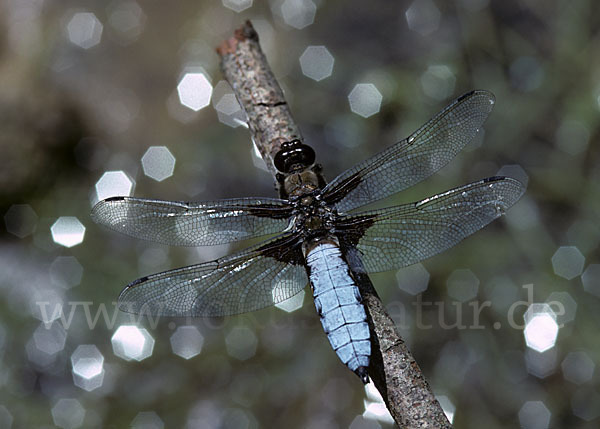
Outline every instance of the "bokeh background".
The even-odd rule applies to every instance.
[[[251,19],[307,142],[314,147],[328,179],[412,132],[458,95],[477,87],[493,91],[498,100],[482,134],[438,175],[387,201],[386,205],[416,200],[500,172],[528,183],[528,193],[507,215],[447,252],[404,270],[373,275],[372,279],[455,427],[592,428],[599,424],[600,301],[599,216],[600,11],[597,1],[485,0],[385,2],[294,0],[232,0],[196,2],[1,0],[0,5],[0,416],[0,427],[125,427],[254,428],[258,427],[365,428],[390,427],[390,421],[376,396],[339,362],[322,331],[309,293],[281,307],[219,320],[139,320],[117,311],[114,302],[123,286],[139,276],[215,258],[244,247],[247,243],[211,248],[170,248],[121,236],[92,223],[88,213],[98,198],[121,195],[188,201],[250,196],[276,196],[272,180],[255,154],[238,105],[220,75],[215,47],[246,19]]]

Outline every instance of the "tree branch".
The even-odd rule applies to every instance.
[[[372,338],[372,352],[369,373],[395,421],[401,428],[450,428],[451,426],[416,362],[397,331],[394,323],[386,311],[366,273],[358,275],[359,286],[367,312]],[[221,69],[226,79],[232,87],[238,100],[247,114],[249,128],[253,139],[274,178],[277,170],[273,167],[273,158],[283,142],[302,138],[300,131],[294,121],[282,91],[273,75],[260,47],[257,34],[248,20],[241,28],[235,31],[234,36],[224,42],[216,49],[221,59]]]
[[[260,152],[269,170],[274,177],[277,172],[273,164],[273,158],[279,151],[282,143],[296,139],[303,140],[301,133],[294,120],[281,88],[276,80],[260,47],[257,34],[249,20],[244,25],[235,31],[234,36],[224,42],[216,49],[221,59],[221,68],[224,76],[231,86],[240,104],[247,114],[248,124],[252,137]]]

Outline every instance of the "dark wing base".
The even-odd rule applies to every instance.
[[[279,232],[285,229],[293,210],[287,201],[267,198],[262,199],[244,198],[198,203],[167,201],[126,197],[114,197],[98,202],[92,210],[91,217],[95,222],[130,236],[169,245],[184,246],[197,246],[222,244]]]

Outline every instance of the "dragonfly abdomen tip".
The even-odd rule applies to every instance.
[[[361,366],[356,369],[356,373],[363,383],[363,384],[367,384],[370,382],[367,369],[365,366]]]

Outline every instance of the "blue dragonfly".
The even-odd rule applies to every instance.
[[[416,263],[448,249],[500,216],[522,196],[526,188],[518,181],[508,177],[490,177],[408,204],[367,211],[357,209],[401,191],[427,178],[445,165],[474,138],[496,103],[493,94],[482,89],[460,96],[410,136],[342,173],[329,183],[325,182],[312,148],[298,139],[284,143],[274,158],[281,198],[243,198],[204,202],[180,202],[115,196],[99,202],[92,210],[92,218],[98,223],[130,236],[175,246],[200,246],[221,244],[268,235],[275,236],[247,250],[212,261],[145,276],[128,284],[119,296],[119,308],[129,312],[168,316],[226,316],[253,311],[288,300],[310,284],[317,312],[330,343],[341,361],[365,383],[369,381],[368,370],[371,352],[370,332],[356,279],[358,273],[373,273],[396,269]]]

